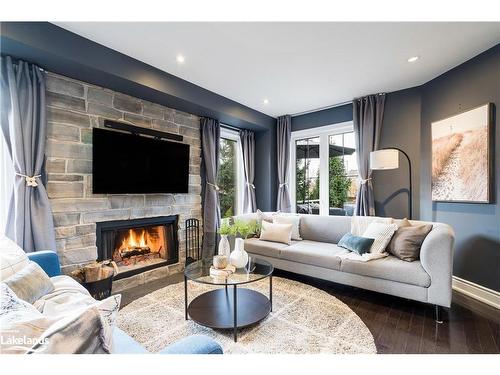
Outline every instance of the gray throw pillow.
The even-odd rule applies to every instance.
[[[20,299],[32,304],[40,298],[54,290],[54,286],[49,277],[37,263],[30,261],[27,266],[26,266],[19,271],[4,280],[4,282],[15,294]]]
[[[402,260],[410,262],[417,260],[419,258],[421,246],[425,238],[432,229],[432,225],[428,224],[429,225],[402,226],[396,231],[387,248],[388,252],[393,255]]]

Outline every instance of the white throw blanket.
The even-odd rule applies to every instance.
[[[385,224],[389,224],[393,223],[393,218],[385,218],[366,216],[353,216],[351,219],[351,234],[358,236],[362,236],[366,229],[372,222],[376,222]],[[365,253],[361,255],[354,252],[349,252],[345,254],[339,254],[338,256],[343,259],[347,259],[365,262],[372,260],[379,259],[386,257],[389,255],[387,252],[379,253]]]

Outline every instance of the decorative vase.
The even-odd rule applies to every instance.
[[[230,263],[236,267],[237,268],[241,268],[245,267],[248,261],[248,254],[244,249],[244,240],[238,237],[235,241],[235,248],[233,252],[231,253],[230,258]]]
[[[224,269],[228,264],[228,257],[224,255],[217,255],[213,257],[213,266],[217,269]]]
[[[218,245],[218,255],[226,256],[229,260],[230,252],[230,245],[227,235],[221,235],[221,238]]]

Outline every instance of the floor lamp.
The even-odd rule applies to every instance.
[[[374,151],[370,153],[370,170],[382,170],[399,169],[399,152],[401,152],[406,158],[408,162],[409,176],[409,197],[408,201],[409,205],[409,219],[412,219],[412,179],[411,162],[409,156],[402,150],[398,148],[393,147],[389,148],[386,148]]]

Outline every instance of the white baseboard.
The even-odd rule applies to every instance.
[[[482,286],[455,276],[452,276],[452,287],[454,290],[496,308],[496,309],[500,309],[500,292],[498,292]]]

